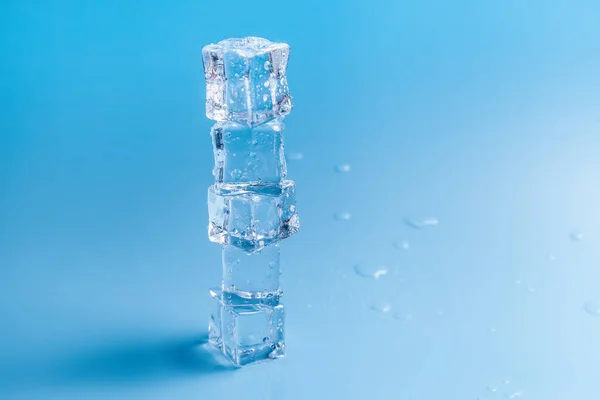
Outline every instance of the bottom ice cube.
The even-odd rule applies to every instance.
[[[218,289],[212,289],[210,294],[214,303],[209,323],[209,343],[218,348],[234,365],[241,366],[271,359],[283,357],[285,348],[284,341],[284,308],[282,304],[272,305],[267,305],[263,303],[251,304],[229,304],[224,301]]]

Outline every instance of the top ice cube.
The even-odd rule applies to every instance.
[[[206,105],[206,114],[208,118],[218,121],[232,121],[252,127],[261,124],[278,116],[285,116],[291,112],[292,104],[287,82],[286,71],[290,48],[286,43],[273,43],[265,39],[256,37],[228,39],[205,46],[202,51],[207,90]]]

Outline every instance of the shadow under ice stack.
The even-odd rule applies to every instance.
[[[204,47],[202,52],[207,89],[206,116],[218,122],[211,129],[215,163],[213,173],[215,180],[208,193],[209,224],[208,233],[210,241],[223,245],[222,254],[223,281],[220,288],[209,290],[214,304],[209,323],[209,341],[233,363],[241,365],[284,356],[284,308],[280,301],[282,293],[279,286],[280,266],[280,241],[294,234],[300,228],[295,202],[295,186],[293,181],[285,179],[287,174],[283,143],[284,118],[292,109],[286,76],[289,45],[282,43],[273,43],[261,38],[249,37],[241,39],[229,39]]]

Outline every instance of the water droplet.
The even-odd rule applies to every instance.
[[[584,309],[586,313],[592,316],[596,317],[600,316],[600,304],[595,302],[589,301],[584,304]]]
[[[331,305],[333,302],[333,294],[332,296],[331,294],[327,296],[327,304]]]
[[[392,307],[390,303],[386,302],[381,302],[383,303],[375,303],[371,304],[370,309],[373,311],[383,313],[387,313],[391,311]]]
[[[535,292],[535,288],[534,288],[530,286],[528,289],[528,290],[530,293],[534,293]]]
[[[270,85],[270,81],[266,81],[262,84],[266,87],[269,87]]]
[[[548,262],[553,262],[557,259],[556,258],[553,254],[549,254],[547,257]]]
[[[410,313],[400,313],[396,312],[398,313],[394,313],[394,318],[398,320],[400,320],[405,323],[407,323],[413,320],[414,316]]]
[[[577,232],[574,232],[570,234],[570,239],[574,241],[582,241],[584,237],[585,236],[581,233]]]
[[[494,327],[492,327],[491,326],[490,331],[491,334],[495,334],[497,331],[498,330]]]
[[[341,164],[335,167],[335,171],[339,173],[347,173],[351,171],[351,167],[350,164]]]
[[[265,61],[264,65],[264,69],[267,70],[269,70],[271,66],[271,64],[268,60],[266,61]]]
[[[256,158],[257,154],[256,152],[250,152],[249,155],[251,158]]]
[[[400,249],[406,250],[409,249],[410,246],[408,242],[406,241],[397,241],[399,242],[394,242],[393,244],[395,248]]]
[[[269,97],[267,94],[263,94],[262,98],[265,103],[268,99]]]
[[[239,179],[242,175],[242,171],[238,169],[235,169],[231,171],[230,176],[234,179]]]
[[[351,219],[351,214],[347,212],[339,212],[334,215],[334,219],[340,221],[346,221]]]
[[[494,386],[487,386],[487,390],[490,392],[495,393],[498,391],[498,388]]]
[[[388,274],[388,269],[384,266],[379,266],[356,264],[353,268],[356,274],[362,277],[366,278],[379,279],[384,276]]]
[[[303,157],[303,153],[299,152],[291,152],[287,154],[287,159],[290,160],[297,160],[295,161],[303,160],[304,156]]]
[[[409,218],[405,218],[405,223],[409,226],[416,229],[423,229],[437,226],[440,222],[435,218],[431,217],[429,218],[417,219]]]
[[[506,381],[505,379],[503,383],[506,385],[508,385],[512,382],[511,381],[507,379]]]
[[[522,285],[523,282],[519,279],[518,279],[515,281],[515,285]]]
[[[523,395],[522,392],[518,392],[518,391],[511,394],[505,394],[505,397],[509,399],[514,399]]]

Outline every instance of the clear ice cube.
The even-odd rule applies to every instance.
[[[253,128],[235,123],[229,122],[218,122],[211,129],[215,162],[213,173],[216,183],[276,184],[285,178],[287,173],[284,152],[283,139],[284,123],[277,119]]]
[[[254,253],[248,253],[234,246],[224,246],[222,252],[223,280],[223,291],[233,296],[237,296],[248,299],[264,299],[278,297],[279,293],[280,261],[280,251],[279,244],[276,243]]]
[[[274,242],[290,237],[299,230],[299,220],[295,202],[295,186],[293,181],[287,180],[278,185],[269,185],[230,187],[216,184],[210,187],[208,193],[209,225],[208,232],[210,240],[216,243],[235,246],[248,252],[255,252]]]
[[[218,43],[205,46],[202,51],[207,90],[206,105],[206,114],[209,119],[220,121],[233,121],[250,126],[258,125],[278,116],[284,116],[291,112],[292,104],[286,77],[286,71],[290,48],[286,43],[275,43],[259,37],[248,37],[223,40]]]
[[[240,366],[264,360],[282,357],[284,353],[284,306],[279,304],[271,306],[262,304],[230,304],[224,301],[218,292],[212,290],[211,295],[216,306],[218,317],[210,320],[209,329],[209,337],[210,343],[216,346],[234,364]]]

